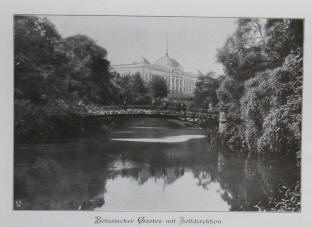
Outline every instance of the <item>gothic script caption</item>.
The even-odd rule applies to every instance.
[[[135,224],[139,225],[146,224],[169,224],[176,225],[180,226],[188,224],[204,224],[219,225],[223,223],[220,219],[200,218],[190,218],[182,216],[178,218],[157,218],[147,217],[143,216],[135,218],[121,218],[123,217],[115,218],[106,218],[99,216],[95,216],[94,223],[97,224]]]

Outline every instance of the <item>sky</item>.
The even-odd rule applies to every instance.
[[[227,37],[235,31],[236,27],[236,18],[211,18],[189,17],[139,17],[117,16],[46,16],[56,27],[59,32],[64,38],[70,36],[78,34],[84,34],[95,40],[97,44],[105,48],[108,54],[107,58],[112,65],[119,64],[128,64],[139,60],[144,57],[152,63],[166,54],[167,38],[168,40],[168,52],[170,57],[178,61],[185,71],[196,73],[200,71],[205,74],[211,71],[213,71],[220,75],[224,73],[222,65],[216,62],[216,49],[223,46]]]

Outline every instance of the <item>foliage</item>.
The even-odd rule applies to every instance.
[[[302,51],[298,49],[298,52],[292,52],[286,59],[283,65],[273,70],[268,70],[258,74],[256,77],[246,82],[245,87],[246,92],[241,100],[241,108],[242,117],[246,122],[245,139],[250,150],[256,151],[261,153],[272,152],[288,154],[300,151],[301,131],[301,115],[302,93]]]
[[[271,211],[292,211],[292,212],[301,210],[301,204],[300,181],[297,181],[295,185],[288,186],[282,185],[278,190],[278,196],[275,197],[271,197],[268,203],[264,206],[260,204],[255,206],[255,207],[259,209],[259,211],[266,211],[264,210]]]
[[[111,82],[111,76],[109,72],[109,62],[105,58],[107,53],[105,49],[97,45],[93,40],[86,36],[82,35],[77,35],[66,38],[66,42],[70,48],[70,52],[73,53],[73,65],[74,73],[71,79],[71,92],[76,93],[83,99],[85,103],[104,104],[110,104],[114,94],[113,86]],[[77,84],[79,86],[74,86]]]
[[[47,98],[59,97],[62,92],[67,89],[62,82],[64,78],[63,73],[66,70],[69,59],[66,53],[66,47],[61,37],[53,26],[48,20],[34,17],[25,17],[17,16],[15,19],[14,42],[14,55],[15,91],[15,98],[26,98],[37,104],[42,104],[48,102]]]
[[[298,48],[303,48],[303,20],[297,19],[268,19],[267,23],[265,24],[266,40],[265,50],[271,57],[277,61],[283,62],[290,52],[294,51]]]
[[[150,89],[151,89],[151,93],[154,98],[160,98],[167,97],[168,93],[168,90],[166,82],[162,77],[155,75],[149,85]]]
[[[64,125],[70,116],[63,117],[64,113],[60,113],[66,107],[83,103],[88,104],[109,104],[113,102],[116,92],[109,70],[109,63],[106,59],[106,50],[96,44],[93,40],[86,36],[82,35],[77,35],[63,39],[54,26],[45,18],[30,16],[15,16],[14,39],[14,73],[15,85],[14,89],[15,99],[15,111],[16,135],[34,135],[41,136],[46,135],[50,135],[50,132],[57,129],[58,121],[63,121]],[[57,120],[50,119],[50,113],[51,107],[58,116]],[[69,123],[68,128],[75,128],[75,125]],[[54,105],[58,103],[63,105]],[[59,127],[58,130],[64,130]]]
[[[140,75],[140,73],[136,73],[135,75],[128,75],[121,77],[118,75],[115,76],[114,79],[118,93],[118,104],[122,104],[124,100],[129,104],[143,104],[150,103],[150,98],[148,92],[147,86],[143,80]]]
[[[282,199],[278,200],[279,199],[273,199],[272,204],[275,206],[271,209],[273,210],[282,211],[300,211],[301,209],[300,183],[298,180],[297,183],[295,185],[286,187],[287,186],[283,186],[280,190],[279,192],[280,192]]]
[[[217,91],[217,95],[219,103],[226,106],[231,116],[237,116],[245,122],[242,126],[233,127],[238,133],[242,139],[242,143],[247,145],[249,150],[258,153],[282,153],[285,155],[294,155],[300,151],[301,129],[302,78],[302,70],[303,20],[281,19],[239,19],[237,28],[234,34],[228,38],[224,46],[218,50],[217,57],[219,62],[223,64],[226,73],[226,77],[221,84]]]
[[[282,65],[286,57],[290,52],[295,50],[303,45],[303,20],[279,19],[245,19],[238,19],[238,26],[236,32],[226,40],[225,46],[217,50],[217,58],[219,62],[223,64],[226,74],[235,80],[244,81],[254,77],[257,73],[268,69],[272,69]]]
[[[239,101],[243,94],[244,90],[244,86],[243,86],[242,82],[226,77],[221,83],[219,87],[216,91],[217,96],[220,106],[222,106],[226,107],[228,114],[229,112],[229,117],[239,118],[240,112],[240,103]]]
[[[208,107],[209,104],[214,104],[215,106],[218,102],[216,91],[218,88],[220,84],[219,80],[215,79],[214,77],[216,76],[214,72],[210,72],[205,76],[203,75],[198,77],[194,94],[194,99],[195,105],[199,106]]]
[[[69,136],[77,135],[82,133],[82,125],[81,120],[78,116],[74,116],[67,114],[65,110],[65,106],[56,105],[47,107],[34,104],[28,100],[21,100],[17,99],[19,100],[15,100],[15,117],[14,128],[16,139],[23,138],[23,139],[52,137]]]
[[[263,35],[263,22],[259,19],[239,19],[237,29],[235,33],[227,39],[225,45],[221,48],[217,50],[217,60],[224,65],[224,68],[227,75],[236,80],[243,81],[253,77],[254,73],[261,71],[267,67],[268,59],[266,53],[262,50],[265,42],[265,38]]]
[[[38,104],[47,104],[55,99],[60,98],[67,102],[75,102],[82,100],[86,103],[106,104],[111,102],[114,93],[109,72],[109,63],[105,58],[107,53],[105,49],[97,45],[93,40],[86,36],[82,35],[77,35],[63,39],[56,30],[54,26],[47,19],[27,16],[19,16],[15,18],[14,42],[15,46],[15,97],[18,98],[28,99],[32,102]]]
[[[248,151],[249,155],[255,153],[257,158],[274,154],[289,158],[300,170],[301,132],[302,103],[303,53],[303,20],[289,19],[240,19],[235,33],[228,38],[224,46],[218,50],[217,57],[218,61],[223,64],[227,76],[222,82],[217,91],[218,102],[228,108],[228,117],[237,116],[242,120],[244,124],[231,121],[226,136],[226,140],[235,144],[239,144],[243,149]],[[280,190],[279,195],[269,199],[267,204],[258,204],[257,209],[262,210],[269,206],[271,210],[286,211],[300,211],[300,181],[295,185],[284,185]]]

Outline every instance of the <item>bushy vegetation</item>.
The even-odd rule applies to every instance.
[[[166,82],[162,77],[155,75],[149,85],[149,87],[151,90],[151,95],[156,98],[162,98],[167,97],[168,93],[168,89],[166,83]]]
[[[275,69],[271,69],[260,73],[245,83],[245,93],[241,100],[241,111],[242,117],[245,121],[245,127],[244,136],[250,150],[256,151],[260,153],[266,153],[271,152],[289,155],[300,151],[301,135],[301,116],[302,94],[302,51],[290,53],[286,58],[282,66]]]
[[[303,21],[294,19],[239,19],[236,32],[228,38],[224,46],[218,50],[217,57],[219,62],[223,64],[226,73],[226,77],[217,90],[218,102],[223,104],[228,109],[228,116],[240,119],[240,123],[231,122],[226,137],[227,141],[239,144],[242,150],[258,155],[277,155],[291,159],[299,168],[294,170],[300,180],[301,126],[302,114],[303,44]],[[299,179],[295,185],[285,185],[280,190],[280,197],[271,198],[269,207],[273,210],[296,211],[300,210],[300,182]]]
[[[115,73],[116,75],[114,78],[114,83],[119,92],[118,91],[118,95],[115,99],[117,104],[122,104],[124,100],[125,102],[129,104],[145,104],[150,103],[150,96],[148,92],[147,86],[143,80],[142,79],[139,73],[137,73],[134,75],[126,75],[122,77],[117,73]]]
[[[218,101],[225,104],[229,113],[237,115],[245,123],[236,127],[240,135],[242,143],[246,144],[251,152],[262,153],[279,153],[287,155],[294,154],[300,152],[301,130],[302,81],[302,75],[303,53],[302,49],[303,43],[303,20],[281,19],[239,19],[236,32],[228,38],[224,46],[218,50],[217,58],[219,62],[223,64],[226,73],[226,77],[222,82],[217,91],[218,97]]]
[[[211,72],[206,75],[200,75],[196,83],[196,87],[194,93],[194,104],[199,107],[208,108],[210,104],[215,105],[218,103],[217,94],[216,90],[217,90],[220,85],[221,80],[220,79],[220,78],[224,79],[220,76],[217,80],[215,77],[217,77],[217,76],[215,72]]]
[[[53,25],[47,19],[27,16],[19,16],[15,18],[15,32],[14,36],[15,54],[15,100],[26,99],[37,105],[47,105],[58,100],[67,103],[73,103],[81,101],[88,103],[105,103],[109,98],[113,97],[113,92],[111,88],[109,69],[109,62],[105,59],[106,55],[106,50],[98,45],[91,39],[86,36],[80,35],[69,37],[65,39],[61,37]]]
[[[233,79],[229,77],[225,77],[221,82],[220,85],[216,91],[218,99],[219,104],[226,108],[228,113],[228,117],[233,118],[239,118],[240,114],[239,101],[242,96],[244,92],[244,86],[242,82]]]
[[[121,104],[125,101],[129,104],[146,104],[151,102],[153,96],[162,97],[167,96],[167,87],[163,80],[157,79],[146,85],[138,73],[134,76],[121,77],[116,73],[110,71],[110,62],[106,59],[107,51],[93,40],[87,36],[80,34],[64,38],[60,35],[52,23],[45,18],[30,16],[16,16],[14,31],[14,73],[15,85],[14,90],[15,100],[15,136],[20,137],[47,137],[54,135],[70,134],[74,131],[79,133],[82,129],[68,113],[72,107],[88,105],[115,105]],[[67,127],[69,132],[65,132],[58,124],[64,124],[63,129]]]
[[[202,75],[196,85],[195,98],[197,102],[208,100],[227,110],[228,124],[227,132],[222,139],[238,146],[241,153],[247,153],[255,155],[277,155],[288,158],[296,162],[298,168],[295,172],[300,172],[301,132],[302,107],[303,53],[303,20],[291,19],[238,19],[237,24],[237,30],[226,41],[223,47],[217,50],[217,60],[224,66],[225,76],[213,78]],[[298,192],[300,185],[299,180],[296,185],[288,186],[284,184],[285,189],[280,198],[272,198],[271,205],[272,210],[300,210],[300,196]],[[296,188],[296,192],[291,191]]]
[[[270,197],[268,202],[266,203],[268,204],[261,204],[254,206],[260,210],[258,211],[267,211],[265,210],[272,211],[300,211],[301,209],[300,183],[301,182],[297,181],[296,184],[288,186],[281,186],[278,191],[278,195],[275,197]]]

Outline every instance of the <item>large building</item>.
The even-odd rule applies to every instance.
[[[166,82],[169,89],[169,93],[175,95],[180,95],[191,96],[195,89],[195,84],[197,79],[197,75],[189,72],[185,72],[180,64],[175,60],[169,57],[167,51],[165,55],[157,60],[153,63],[151,63],[146,59],[142,57],[141,61],[130,64],[126,64],[112,65],[112,70],[118,72],[122,76],[128,75],[132,75],[139,72],[141,76],[144,81],[148,82],[152,80],[154,76],[161,76]]]

